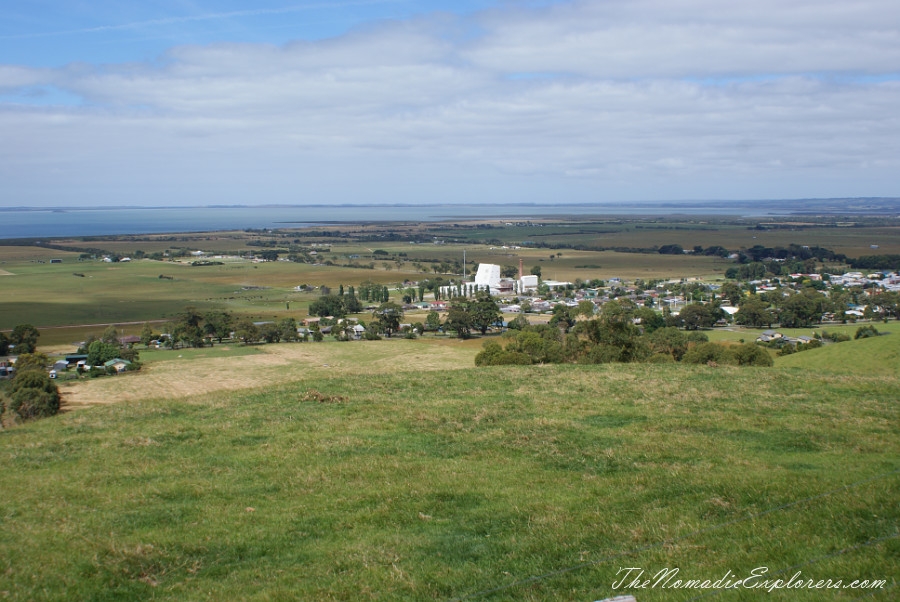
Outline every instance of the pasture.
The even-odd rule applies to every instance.
[[[365,348],[351,344],[297,345],[317,352],[306,358],[279,358],[271,373],[247,363],[247,378],[259,372],[265,384],[229,390],[187,391],[176,387],[209,368],[199,356],[180,367],[161,361],[171,384],[121,402],[84,409],[1,432],[0,589],[8,599],[307,600],[591,600],[632,592],[643,602],[686,600],[710,591],[612,588],[621,567],[680,568],[683,578],[718,579],[729,571],[740,579],[759,566],[786,580],[798,569],[812,579],[887,579],[887,590],[723,591],[729,600],[843,600],[872,593],[871,600],[890,600],[897,569],[900,480],[900,440],[897,436],[899,384],[896,375],[818,373],[812,379],[806,370],[631,365],[446,368],[457,349],[431,367],[405,368],[437,352],[421,342],[388,341]],[[252,353],[218,364],[218,372],[260,357]],[[376,356],[369,365],[359,363],[358,349]],[[106,379],[121,384],[140,375]]]

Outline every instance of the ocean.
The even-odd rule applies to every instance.
[[[0,238],[49,238],[131,234],[144,234],[256,229],[297,228],[329,223],[354,223],[380,221],[435,221],[492,218],[518,220],[556,216],[585,216],[608,217],[618,215],[744,216],[785,215],[793,207],[784,201],[698,201],[694,202],[574,204],[539,205],[535,204],[386,205],[294,206],[216,206],[169,208],[60,208],[52,209],[0,208]]]

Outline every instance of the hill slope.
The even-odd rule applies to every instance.
[[[822,371],[871,375],[883,375],[900,376],[900,336],[893,334],[837,343],[775,359],[778,367],[801,367],[817,373]]]
[[[496,368],[364,375],[315,373],[272,387],[177,400],[142,400],[91,408],[0,432],[0,590],[12,599],[303,600],[384,599],[592,600],[632,591],[643,601],[689,599],[703,591],[613,589],[620,567],[681,568],[681,578],[718,579],[729,571],[740,579],[762,565],[772,574],[800,566],[805,576],[818,579],[889,579],[896,576],[900,514],[899,378],[829,375],[803,380],[794,370],[610,365]],[[843,600],[848,594],[839,590],[799,592],[744,590],[729,600]]]

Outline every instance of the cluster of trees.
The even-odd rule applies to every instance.
[[[900,254],[884,254],[882,255],[861,256],[848,262],[853,269],[862,270],[900,270]]]
[[[41,353],[34,352],[21,354],[17,358],[15,375],[5,393],[0,393],[0,415],[9,412],[16,418],[26,420],[55,415],[60,410],[60,396],[58,388],[49,377],[45,367],[49,364],[49,358]]]
[[[443,325],[447,330],[455,332],[458,337],[465,339],[471,337],[473,330],[485,334],[490,327],[501,321],[502,317],[498,304],[489,293],[481,291],[474,298],[460,297],[454,297],[451,301],[445,321]]]
[[[367,281],[362,283],[359,288],[359,297],[364,301],[381,303],[388,302],[390,297],[388,288],[383,285],[372,283]],[[349,294],[351,297],[356,296],[353,287],[349,287]],[[343,284],[341,288],[340,296],[343,296]]]
[[[17,354],[33,353],[36,349],[38,339],[40,334],[37,328],[30,324],[16,325],[8,337],[5,333],[0,332],[0,355],[6,355],[9,351],[11,346],[13,346]]]
[[[738,310],[735,316],[735,323],[753,327],[771,327],[775,322],[786,328],[807,327],[821,322],[823,314],[832,313],[839,317],[847,310],[848,304],[856,300],[851,292],[833,288],[830,296],[826,296],[812,286],[807,286],[798,291],[786,290],[738,297]],[[868,319],[895,317],[900,319],[900,294],[890,291],[885,291],[869,297],[864,317]]]
[[[635,324],[635,310],[627,304],[611,301],[605,305],[600,315],[590,320],[577,322],[567,330],[562,323],[542,325],[520,324],[520,328],[508,330],[500,341],[489,341],[476,357],[476,365],[559,363],[595,364],[617,362],[670,362],[768,366],[772,365],[772,359],[766,351],[755,344],[729,345],[710,343],[705,334],[695,331],[684,331],[674,326],[666,326],[658,321],[641,321],[641,327]]]
[[[286,317],[274,322],[269,322],[258,325],[248,318],[242,318],[234,323],[234,337],[244,343],[249,344],[265,341],[267,343],[294,342],[302,339],[297,331],[297,324],[294,318]]]
[[[91,366],[101,366],[106,362],[116,358],[120,358],[132,362],[134,367],[138,368],[139,352],[130,345],[122,344],[117,329],[113,326],[109,326],[103,332],[99,338],[93,335],[89,335],[82,346],[78,349],[78,353],[87,354],[86,363]],[[144,328],[150,327],[146,324]]]
[[[308,311],[310,316],[324,317],[329,316],[337,318],[342,318],[351,313],[360,313],[363,309],[363,305],[352,286],[345,292],[342,284],[338,294],[331,294],[327,288],[323,289],[324,294],[310,304]],[[379,290],[378,301],[387,301],[389,297],[387,287],[383,287],[383,296]],[[372,293],[369,287],[363,287],[360,292],[365,291],[366,295],[362,300],[370,300]]]

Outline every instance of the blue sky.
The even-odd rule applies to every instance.
[[[196,205],[233,203],[635,202],[646,200],[900,196],[900,4],[893,0],[761,0],[738,4],[709,0],[555,1],[266,1],[54,2],[37,0],[0,7],[0,206]]]

